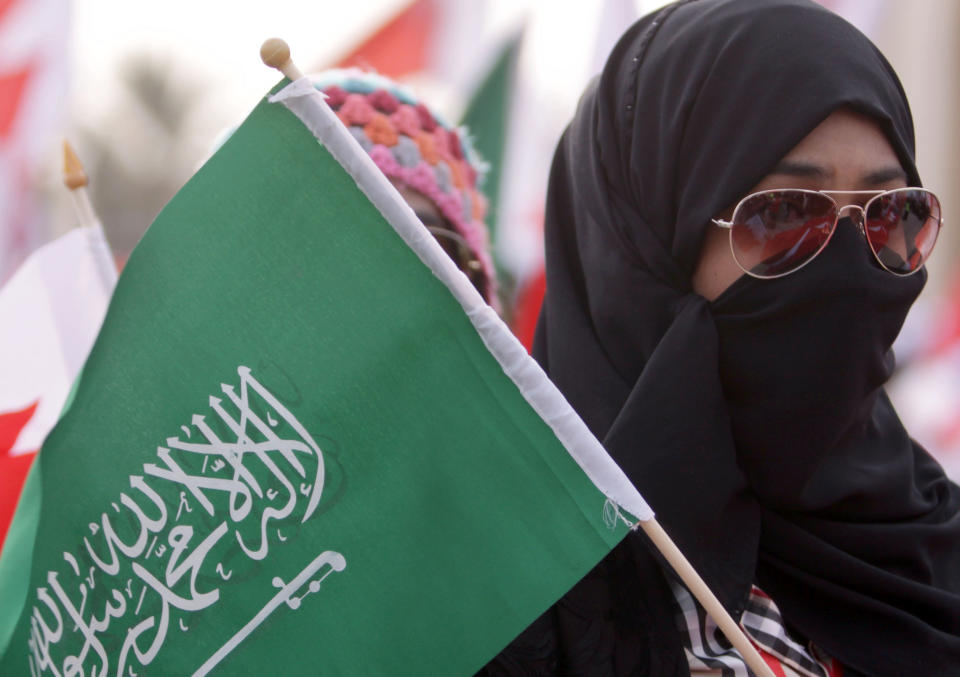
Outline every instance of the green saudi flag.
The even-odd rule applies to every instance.
[[[233,136],[164,209],[129,259],[113,297],[103,327],[59,423],[49,435],[31,472],[0,562],[0,675],[467,675],[478,669],[577,581],[627,533],[631,520],[651,518],[646,504],[532,360],[480,298],[309,84],[284,82],[256,108]]]

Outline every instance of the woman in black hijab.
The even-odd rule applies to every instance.
[[[704,297],[692,284],[715,237],[712,219],[730,214],[732,206],[775,173],[803,177],[804,168],[777,164],[838,110],[874,130],[895,161],[898,185],[919,186],[910,111],[897,77],[876,47],[845,21],[808,0],[687,0],[645,17],[623,36],[598,80],[589,87],[557,150],[551,174],[546,215],[547,292],[535,343],[536,358],[653,507],[659,519],[733,616],[741,619],[759,587],[774,601],[793,640],[814,645],[842,664],[844,675],[960,675],[960,490],[902,427],[882,387],[893,367],[892,343],[927,274],[896,276],[880,267],[849,218],[842,218],[828,246],[802,269],[774,280],[743,275]],[[638,533],[630,537],[485,669],[491,674],[687,675],[692,667],[690,618],[677,613],[684,591]]]

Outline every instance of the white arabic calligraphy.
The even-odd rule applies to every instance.
[[[322,582],[330,573],[342,571],[346,566],[346,560],[339,552],[324,551],[286,585],[279,577],[275,577],[272,582],[274,587],[281,589],[262,609],[195,672],[192,677],[203,677],[258,627],[279,607],[285,603],[291,610],[297,610],[304,598],[319,591]],[[329,565],[329,569],[315,580],[308,580],[325,565]],[[299,597],[294,596],[294,593],[309,581],[308,591]]]
[[[252,375],[248,367],[238,367],[239,387],[220,384],[224,398],[208,397],[214,417],[193,414],[190,426],[179,426],[183,437],[169,437],[157,448],[155,462],[143,463],[142,473],[129,476],[129,488],[87,527],[78,550],[63,553],[63,571],[47,571],[46,585],[36,589],[27,643],[31,673],[59,677],[136,675],[134,668],[148,666],[160,653],[173,622],[183,631],[197,623],[186,624],[187,616],[215,605],[234,571],[225,572],[222,561],[230,561],[230,549],[258,562],[287,539],[269,523],[295,519],[302,523],[315,513],[324,487],[325,471],[322,450],[300,421]],[[283,603],[295,610],[306,596],[317,592],[324,577],[345,567],[344,556],[329,550],[320,555],[298,575],[281,589],[260,613],[218,652],[215,664]],[[309,580],[325,565],[330,565],[322,576]],[[306,583],[307,593],[294,595]]]

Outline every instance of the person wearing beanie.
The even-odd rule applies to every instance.
[[[424,224],[488,303],[499,310],[495,272],[489,249],[488,231],[484,221],[488,201],[479,188],[487,168],[473,148],[465,128],[452,126],[409,91],[386,77],[357,69],[334,69],[310,76],[316,88],[324,94],[329,105],[382,172],[388,177]]]

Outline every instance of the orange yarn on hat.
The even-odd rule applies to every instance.
[[[431,165],[436,165],[440,158],[436,148],[435,141],[431,133],[423,132],[419,132],[415,139],[423,159]]]
[[[398,134],[387,115],[382,113],[376,112],[369,123],[364,126],[364,132],[371,142],[389,147],[395,146],[398,141]]]

